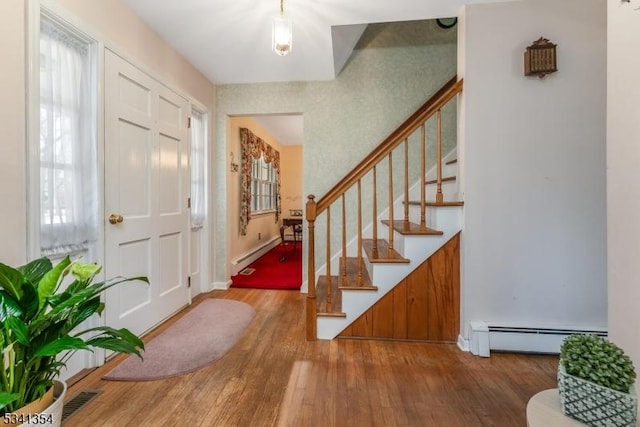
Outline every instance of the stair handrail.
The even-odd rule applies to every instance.
[[[354,185],[363,177],[377,164],[433,115],[445,105],[454,97],[462,91],[463,85],[463,79],[457,80],[457,76],[454,76],[413,114],[406,120],[357,165],[340,181],[321,198],[315,202],[315,209],[311,212],[307,211],[306,219],[313,222],[317,216],[324,211],[344,193]],[[314,214],[310,218],[310,213]]]

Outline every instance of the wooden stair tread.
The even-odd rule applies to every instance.
[[[448,177],[444,177],[442,178],[442,182],[449,182],[456,181],[456,176],[450,176]],[[437,183],[437,179],[432,179],[434,180],[425,181],[425,183],[426,185],[435,184]]]
[[[455,159],[453,159],[446,162],[445,164],[448,165],[457,163],[457,158]]]
[[[339,282],[338,277],[334,276],[331,277],[331,307],[327,308],[327,284],[328,276],[320,276],[316,285],[317,312],[317,316],[332,317],[346,317],[346,314],[342,312],[342,294],[339,288]]]
[[[390,249],[387,241],[382,239],[377,239],[377,251],[374,251],[374,239],[363,239],[363,246],[368,258],[371,263],[408,263],[411,261],[403,257],[393,249]]]
[[[464,206],[464,202],[462,201],[452,201],[444,202],[444,201],[439,203],[437,202],[427,202],[426,205],[430,207],[455,207]]]
[[[341,257],[340,262],[339,278],[337,275],[336,277],[339,281],[339,289],[344,290],[377,290],[378,288],[372,285],[368,272],[363,263],[361,271],[361,278],[358,277],[359,270],[358,265],[358,257],[346,257],[346,275],[343,275],[342,265],[344,260]]]
[[[462,201],[445,201],[440,203],[431,201],[427,201],[425,206],[434,207],[459,207],[464,206],[464,202]],[[408,204],[411,205],[419,206],[420,205],[420,201],[409,201]]]
[[[422,227],[418,224],[412,223],[408,221],[401,220],[393,221],[393,229],[399,233],[403,235],[441,235],[444,233],[438,230],[432,229],[428,227]],[[387,220],[381,220],[382,223],[388,226],[390,222]]]

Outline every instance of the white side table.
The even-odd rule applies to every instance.
[[[563,414],[561,410],[559,398],[558,389],[556,388],[542,391],[533,396],[528,402],[526,411],[527,427],[565,427],[584,426],[586,425]]]

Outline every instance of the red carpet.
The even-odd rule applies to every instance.
[[[256,269],[250,274],[246,275],[240,273],[231,277],[232,281],[232,287],[239,288],[275,289],[286,290],[299,290],[302,282],[302,252],[300,243],[295,249],[293,243],[287,243],[283,250],[282,245],[278,245],[248,266],[244,271],[250,269]],[[281,260],[284,253],[285,257],[283,261]]]

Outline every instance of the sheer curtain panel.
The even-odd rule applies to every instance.
[[[191,222],[192,228],[198,228],[203,227],[206,213],[205,206],[205,153],[206,131],[206,123],[204,114],[194,110],[191,116]]]
[[[91,45],[61,25],[43,16],[41,20],[40,37],[40,220],[40,244],[43,255],[55,255],[84,250],[97,239],[98,221],[98,200],[96,146],[96,97],[95,93],[96,69]]]

